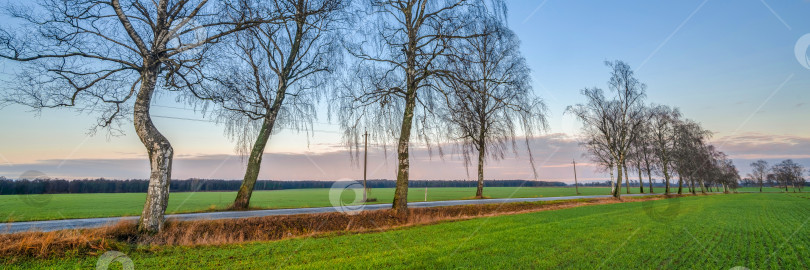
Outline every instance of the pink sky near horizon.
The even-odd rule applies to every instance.
[[[278,180],[341,180],[362,178],[362,166],[346,150],[337,145],[331,151],[295,153],[266,153],[259,179]],[[0,176],[13,178],[29,170],[41,171],[50,177],[72,179],[87,178],[148,179],[148,163],[145,157],[132,156],[123,158],[83,158],[35,160],[31,162],[0,166]],[[533,139],[531,144],[538,175],[535,180],[573,182],[572,160],[576,158],[578,179],[583,182],[608,180],[610,175],[600,170],[584,156],[575,139],[563,134],[550,134]],[[764,158],[773,163],[779,160],[791,158],[810,168],[810,157],[805,154],[810,147],[810,138],[749,134],[730,138],[720,138],[713,141],[733,159],[744,177],[750,163],[759,158]],[[241,179],[245,166],[243,157],[233,154],[203,154],[199,155],[181,154],[174,159],[173,179],[201,178],[206,179]],[[411,156],[411,179],[430,180],[440,179],[449,180],[474,180],[477,176],[474,162],[468,173],[461,156],[452,154],[452,147],[445,146],[446,156],[429,155],[425,148],[414,147]],[[517,156],[508,152],[503,160],[488,161],[485,171],[485,179],[506,180],[517,179],[530,180],[535,179],[525,149],[520,149]],[[392,148],[388,149],[387,158],[382,149],[372,148],[369,154],[369,179],[395,179],[396,157]],[[631,180],[635,180],[635,174],[631,174]]]

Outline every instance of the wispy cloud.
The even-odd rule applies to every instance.
[[[324,152],[290,153],[266,153],[263,162],[260,179],[295,180],[332,180],[344,178],[356,179],[362,177],[362,168],[353,162],[349,152],[343,148],[335,147],[336,151]],[[100,177],[122,179],[143,179],[148,177],[149,167],[146,158],[127,158],[114,159],[74,159],[62,160],[50,159],[4,167],[0,168],[0,175],[13,178],[28,170],[36,170],[41,171],[52,177],[75,178],[95,178]],[[581,169],[579,173],[582,178],[603,178],[602,174],[594,173],[582,156],[576,141],[563,134],[550,134],[531,139],[530,143],[535,160],[548,161],[537,168],[542,180],[566,181],[572,177],[571,160],[576,158]],[[445,155],[439,156],[435,148],[431,156],[426,148],[414,148],[411,152],[411,176],[415,179],[476,179],[476,163],[470,164],[469,175],[463,159],[452,145],[444,145]],[[172,176],[177,179],[198,178],[238,179],[243,176],[245,164],[243,159],[236,155],[183,155],[175,158]],[[519,149],[516,153],[511,151],[505,153],[503,160],[489,161],[486,168],[486,179],[533,179],[532,172],[524,143],[518,142]],[[380,147],[372,147],[369,152],[370,178],[385,179],[395,179],[396,160],[390,147],[387,155]]]
[[[344,148],[336,147],[334,151],[297,153],[266,153],[260,179],[289,180],[333,180],[345,178],[358,179],[362,177],[362,169]],[[28,170],[39,170],[52,177],[75,178],[87,178],[144,179],[148,177],[149,165],[145,157],[129,157],[116,159],[50,159],[27,163],[17,163],[0,167],[0,175],[13,178]],[[810,137],[748,133],[716,138],[724,143],[720,150],[725,152],[733,158],[743,174],[748,172],[748,164],[757,159],[776,161],[789,158],[810,166]],[[536,162],[547,161],[537,166],[540,180],[573,182],[572,160],[577,159],[578,177],[582,180],[602,180],[610,177],[604,172],[598,171],[597,165],[582,155],[583,151],[576,140],[564,134],[551,134],[531,139],[530,144]],[[431,156],[425,148],[412,148],[411,175],[413,179],[442,179],[471,180],[476,179],[475,159],[470,166],[469,175],[463,159],[452,146],[444,145],[446,156],[439,156],[435,150]],[[176,157],[172,174],[175,179],[198,178],[239,179],[244,175],[244,159],[234,155],[219,154],[215,155],[186,155]],[[485,172],[486,179],[534,179],[524,144],[520,141],[518,153],[506,152],[503,160],[488,162]],[[380,147],[371,147],[369,154],[369,177],[373,179],[395,179],[396,163],[392,148],[388,148],[388,157]]]
[[[721,150],[729,155],[743,174],[748,173],[750,163],[756,160],[761,159],[771,162],[778,162],[779,160],[792,159],[806,166],[810,167],[810,137],[787,135],[777,135],[758,133],[743,133],[745,134],[734,135],[717,138],[714,140],[723,142]]]

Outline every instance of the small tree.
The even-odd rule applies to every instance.
[[[367,0],[368,5],[358,12],[365,19],[360,23],[365,26],[352,36],[358,38],[347,45],[349,53],[357,60],[352,74],[340,96],[341,100],[336,109],[344,130],[344,137],[351,150],[359,144],[359,132],[367,129],[374,140],[385,140],[395,138],[397,147],[397,179],[392,208],[400,215],[407,215],[407,198],[409,177],[411,136],[415,133],[430,146],[430,132],[435,130],[435,112],[442,99],[436,87],[441,76],[445,76],[444,69],[440,64],[453,55],[452,40],[475,37],[459,34],[464,25],[471,22],[461,20],[470,9],[480,7],[485,4],[483,0]],[[493,6],[502,8],[503,1],[495,0]]]
[[[624,170],[626,166],[626,160],[633,144],[638,139],[640,127],[645,122],[643,100],[645,93],[646,85],[638,81],[629,65],[621,61],[604,62],[612,70],[610,79],[608,83],[609,89],[616,95],[610,100],[606,99],[600,88],[582,90],[583,95],[588,99],[587,103],[568,107],[566,111],[574,114],[583,124],[585,134],[593,136],[588,141],[599,141],[598,145],[605,147],[604,151],[610,154],[611,158],[615,163],[617,175],[613,196],[617,198],[620,197]]]
[[[796,189],[801,187],[804,184],[799,184],[799,182],[804,182],[803,175],[804,167],[801,165],[796,163],[790,159],[788,159],[774,165],[771,169],[777,181],[785,186],[785,192],[789,192],[789,186],[793,186],[792,187],[795,193]]]
[[[674,140],[673,147],[669,153],[672,161],[672,167],[677,173],[679,177],[679,181],[678,194],[682,194],[682,189],[684,182],[691,181],[692,193],[695,193],[694,187],[695,177],[701,176],[696,173],[697,167],[702,165],[701,162],[708,162],[705,160],[701,160],[698,156],[704,147],[706,138],[711,136],[711,132],[703,129],[698,123],[688,119],[683,119],[674,123],[673,131],[674,135],[672,138]]]
[[[242,183],[231,209],[247,209],[259,174],[263,155],[269,139],[277,127],[311,131],[312,120],[315,116],[315,102],[327,88],[331,75],[340,63],[342,51],[337,24],[343,19],[342,12],[346,4],[341,0],[273,0],[263,4],[259,10],[267,14],[278,14],[282,19],[269,23],[265,23],[237,34],[229,48],[223,48],[222,59],[231,59],[235,61],[221,61],[213,68],[212,75],[199,87],[193,88],[186,97],[192,103],[204,106],[213,102],[219,121],[226,124],[226,133],[238,142],[237,151],[243,155],[248,154],[247,167]]]
[[[644,108],[644,112],[641,117],[643,117],[644,121],[642,121],[637,130],[638,136],[632,145],[630,153],[628,157],[628,162],[632,168],[634,168],[638,174],[640,193],[644,193],[643,182],[643,173],[647,172],[650,193],[654,193],[654,192],[651,174],[655,156],[652,150],[652,136],[649,123],[650,112],[648,108]]]
[[[663,105],[653,106],[650,110],[650,127],[652,135],[653,146],[654,152],[659,163],[658,167],[664,178],[665,190],[665,194],[670,194],[670,182],[672,171],[671,171],[676,140],[675,135],[675,127],[680,117],[680,112],[676,109]]]
[[[447,97],[445,118],[450,124],[446,133],[451,140],[458,140],[467,168],[471,163],[473,153],[477,153],[477,183],[476,198],[483,198],[484,168],[486,158],[502,159],[508,148],[516,149],[515,141],[519,130],[523,132],[524,139],[533,170],[534,166],[529,140],[535,132],[545,128],[544,105],[539,99],[532,96],[529,69],[519,50],[519,41],[516,35],[510,30],[496,17],[481,9],[476,9],[465,19],[473,22],[464,26],[459,33],[470,38],[453,40],[454,55],[447,59],[447,76],[441,77],[446,89],[441,90]]]
[[[759,160],[751,164],[752,171],[749,175],[750,178],[758,182],[760,188],[760,192],[764,191],[763,190],[763,183],[767,176],[768,167],[768,163],[764,160]]]
[[[634,145],[634,150],[635,162],[640,174],[643,169],[647,176],[649,185],[650,193],[654,193],[652,175],[654,169],[657,162],[654,147],[654,138],[651,131],[649,118],[650,114],[649,109],[647,109],[646,118],[648,120],[643,122],[639,129],[639,138]]]

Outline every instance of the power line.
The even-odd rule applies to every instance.
[[[203,119],[197,119],[181,117],[168,116],[158,115],[150,115],[153,117],[157,118],[161,118],[177,120],[192,121],[201,122],[216,123],[216,121],[209,120]],[[315,132],[319,132],[337,134],[343,134],[342,132],[332,131],[317,129],[313,129],[309,131]]]
[[[154,104],[150,106],[156,107],[174,109],[190,111],[194,112],[198,112],[198,110],[189,108],[179,107],[160,105],[158,105]],[[340,124],[325,122],[313,121],[313,123],[325,125],[329,125],[336,126]],[[198,119],[190,119],[188,120],[200,121],[202,121]],[[178,119],[180,118],[171,118],[173,119]],[[172,117],[163,117],[166,118],[170,118]],[[160,116],[155,116],[158,117]]]
[[[150,117],[176,120],[189,121],[199,122],[212,123],[217,124],[217,122],[213,120],[188,118],[184,117],[170,116],[151,114],[150,113]],[[80,111],[101,112],[105,111],[98,108],[75,108]],[[325,130],[319,129],[312,129],[308,131],[319,132],[337,134],[343,134],[342,132]],[[152,105],[150,106],[169,108],[177,109],[194,111],[194,110],[186,108],[175,107],[159,105]],[[314,121],[313,123],[328,125],[338,125],[334,124]]]

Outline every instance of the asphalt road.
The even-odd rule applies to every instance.
[[[288,215],[347,211],[390,209],[392,204],[387,203],[383,204],[375,204],[362,206],[362,209],[354,209],[361,206],[348,206],[344,208],[336,207],[305,208],[239,211],[232,211],[180,214],[167,215],[167,219],[184,221],[189,220],[207,220],[244,218],[283,215]],[[120,217],[75,219],[39,221],[4,223],[0,223],[0,233],[12,233],[30,231],[51,231],[69,229],[93,228],[111,225],[123,220],[138,220],[135,216]],[[610,195],[590,195],[585,196],[546,197],[532,198],[487,199],[469,200],[458,200],[423,202],[408,202],[409,207],[430,207],[479,204],[495,204],[517,202],[527,202],[602,198],[610,197]],[[659,195],[661,194],[625,194],[624,196],[640,196]]]

